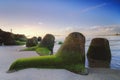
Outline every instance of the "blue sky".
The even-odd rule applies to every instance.
[[[50,33],[58,35],[68,33],[75,31],[79,31],[85,33],[90,33],[90,29],[93,32],[94,29],[98,29],[100,30],[99,33],[101,33],[101,29],[105,31],[104,32],[108,33],[113,31],[114,32],[119,32],[118,29],[120,29],[120,1],[118,0],[0,0],[0,28],[2,28],[4,30],[10,31],[10,29],[13,29],[13,32],[16,33],[20,33],[28,35],[45,35],[46,33]],[[104,28],[106,29],[108,30],[104,30]]]

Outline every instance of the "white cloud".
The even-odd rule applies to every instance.
[[[65,33],[68,34],[72,32],[80,32],[84,34],[85,35],[106,35],[113,34],[120,33],[120,25],[111,25],[107,26],[99,26],[85,27],[68,27],[65,29],[64,30]]]
[[[102,7],[106,5],[106,3],[103,3],[98,5],[92,6],[91,6],[80,11],[81,13],[86,12],[97,9],[98,8]]]
[[[120,33],[120,25],[111,25],[107,26],[100,26],[93,29],[91,29],[94,33],[99,34],[107,34],[105,35],[109,34],[113,34]]]
[[[73,16],[82,14],[87,12],[92,11],[105,6],[107,5],[107,3],[103,3],[101,4],[90,6],[86,8],[79,10],[80,11],[70,13],[70,16]]]
[[[42,25],[44,23],[42,22],[38,22],[39,25]]]

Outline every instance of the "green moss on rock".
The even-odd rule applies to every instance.
[[[23,51],[37,51],[35,50],[39,47],[38,46],[34,46],[32,47],[28,47],[24,49],[20,50]]]
[[[58,42],[59,46],[60,45],[64,43],[61,41]]]
[[[27,43],[22,41],[17,40],[16,43],[16,45],[25,45]]]
[[[85,64],[85,38],[81,33],[75,32],[70,34],[69,34],[67,38],[65,40],[63,45],[62,43],[62,45],[59,49],[56,55],[57,56],[61,57],[61,59],[62,57],[64,61],[67,61],[65,62],[69,64],[70,62],[70,64],[73,63],[73,64],[76,63],[74,64],[79,63]]]
[[[78,73],[84,72],[85,68],[85,38],[82,34],[77,32],[72,32],[74,33],[69,34],[67,38],[66,38],[64,43],[63,44],[59,49],[56,54],[57,55],[47,56],[42,56],[38,57],[26,58],[19,59],[12,64],[9,69],[9,71],[14,70],[18,70],[28,68],[59,68],[66,69],[73,72]]]
[[[38,47],[36,50],[37,53],[41,56],[50,55],[51,52],[49,52],[51,51],[46,48],[42,48]]]
[[[53,49],[55,41],[55,37],[51,34],[46,34],[45,37],[44,37],[39,45],[39,47],[43,47],[48,48],[51,52],[52,55],[53,53]]]
[[[22,58],[17,60],[10,66],[9,70],[15,71],[28,68],[62,68],[62,66],[60,65],[62,61],[61,59],[55,56],[43,56],[41,57],[36,57],[26,58]]]
[[[26,42],[27,38],[25,35],[21,34],[14,34],[14,37],[16,41]]]
[[[34,38],[27,39],[26,46],[27,47],[32,47],[37,45],[38,43],[38,41],[36,37],[32,37]]]

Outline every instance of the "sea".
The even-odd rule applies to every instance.
[[[113,36],[115,35],[112,36],[108,35],[110,36],[98,35],[96,36],[84,36],[86,37],[85,50],[85,55],[87,52],[92,39],[95,38],[105,38],[109,40],[110,47],[111,51],[112,57],[110,68],[113,69],[115,69],[120,70],[120,36]],[[57,51],[60,47],[62,45],[58,45],[59,40],[60,41],[64,42],[65,38],[65,36],[56,36],[56,42],[54,48],[54,52],[58,52]],[[86,58],[86,61],[85,66],[88,67],[88,62]]]

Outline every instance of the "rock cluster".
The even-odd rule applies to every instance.
[[[73,72],[78,73],[84,74],[85,68],[85,38],[82,34],[77,32],[72,32],[74,33],[69,34],[67,38],[66,38],[64,42],[57,52],[56,55],[46,56],[42,56],[34,58],[29,58],[29,59],[27,58],[23,60],[19,59],[13,63],[9,69],[10,70],[18,70],[26,68],[59,68],[66,69]],[[47,47],[48,49],[52,49],[54,44],[54,39],[55,39],[53,35],[49,34],[47,34],[43,39],[41,42],[40,46]],[[20,65],[22,66],[19,66]]]
[[[59,49],[55,55],[47,56],[42,56],[38,57],[30,58],[19,59],[12,64],[9,69],[10,70],[18,70],[26,68],[63,68],[69,70],[76,73],[84,74],[88,74],[88,72],[85,68],[85,39],[84,35],[78,32],[72,32],[74,33],[70,33],[66,38],[64,42]],[[89,67],[107,67],[107,69],[110,65],[111,57],[111,53],[109,45],[109,41],[107,39],[101,38],[94,38],[91,42],[89,49],[87,53],[88,63],[89,61]],[[49,49],[49,50],[53,51],[54,42],[55,38],[53,35],[49,34],[47,34],[42,40],[40,44],[39,45],[40,47],[44,47]],[[37,40],[35,39],[37,38],[32,38],[29,43],[31,44],[32,43]],[[19,66],[20,65],[22,66]]]

